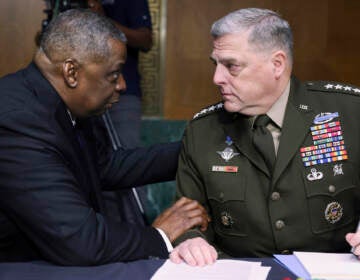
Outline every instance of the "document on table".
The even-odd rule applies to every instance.
[[[274,257],[285,265],[296,275],[304,279],[330,279],[343,280],[347,279],[360,280],[360,260],[356,258],[353,254],[347,253],[329,253],[307,252],[294,252],[294,254],[286,256],[276,255]]]
[[[184,263],[178,264],[173,263],[168,259],[157,271],[151,279],[154,280],[166,280],[170,279],[175,280],[179,279],[183,280],[185,279],[198,280],[203,279],[209,280],[213,279],[230,280],[236,279],[237,280],[254,280],[252,279],[262,280],[266,279],[271,267],[265,267],[261,266],[261,262],[251,262],[235,260],[217,260],[214,264],[201,267],[196,267],[190,266]]]
[[[274,255],[275,259],[277,260],[284,266],[289,270],[291,271],[300,278],[303,279],[310,279],[310,275],[309,274],[305,269],[304,267],[299,261],[295,255]]]

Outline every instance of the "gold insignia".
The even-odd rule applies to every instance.
[[[222,212],[221,215],[221,223],[226,227],[231,227],[232,223],[233,225],[233,220],[231,216],[226,212]]]
[[[340,203],[334,201],[328,204],[325,210],[325,218],[329,223],[333,224],[337,222],[342,218],[343,212],[343,208]]]

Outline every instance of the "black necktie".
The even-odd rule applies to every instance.
[[[256,119],[254,123],[253,143],[256,148],[260,153],[264,159],[271,173],[273,168],[275,160],[275,151],[273,138],[270,132],[266,127],[270,122],[272,122],[270,118],[266,115],[259,115]]]

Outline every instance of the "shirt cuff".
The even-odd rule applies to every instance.
[[[173,247],[170,241],[164,232],[160,228],[156,228],[162,237],[166,245],[167,249],[169,253],[173,250]]]

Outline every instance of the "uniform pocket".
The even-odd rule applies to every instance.
[[[358,177],[352,164],[348,161],[344,162],[335,162],[331,164],[318,165],[314,167],[307,168],[304,174],[305,189],[307,200],[308,211],[313,233],[319,234],[336,230],[353,222],[356,215],[356,203],[358,188]]]
[[[216,233],[220,235],[241,236],[246,236],[246,208],[245,204],[246,192],[246,187],[245,177],[237,173],[218,173],[210,175],[211,178],[207,178],[207,193],[211,209],[212,222]]]

